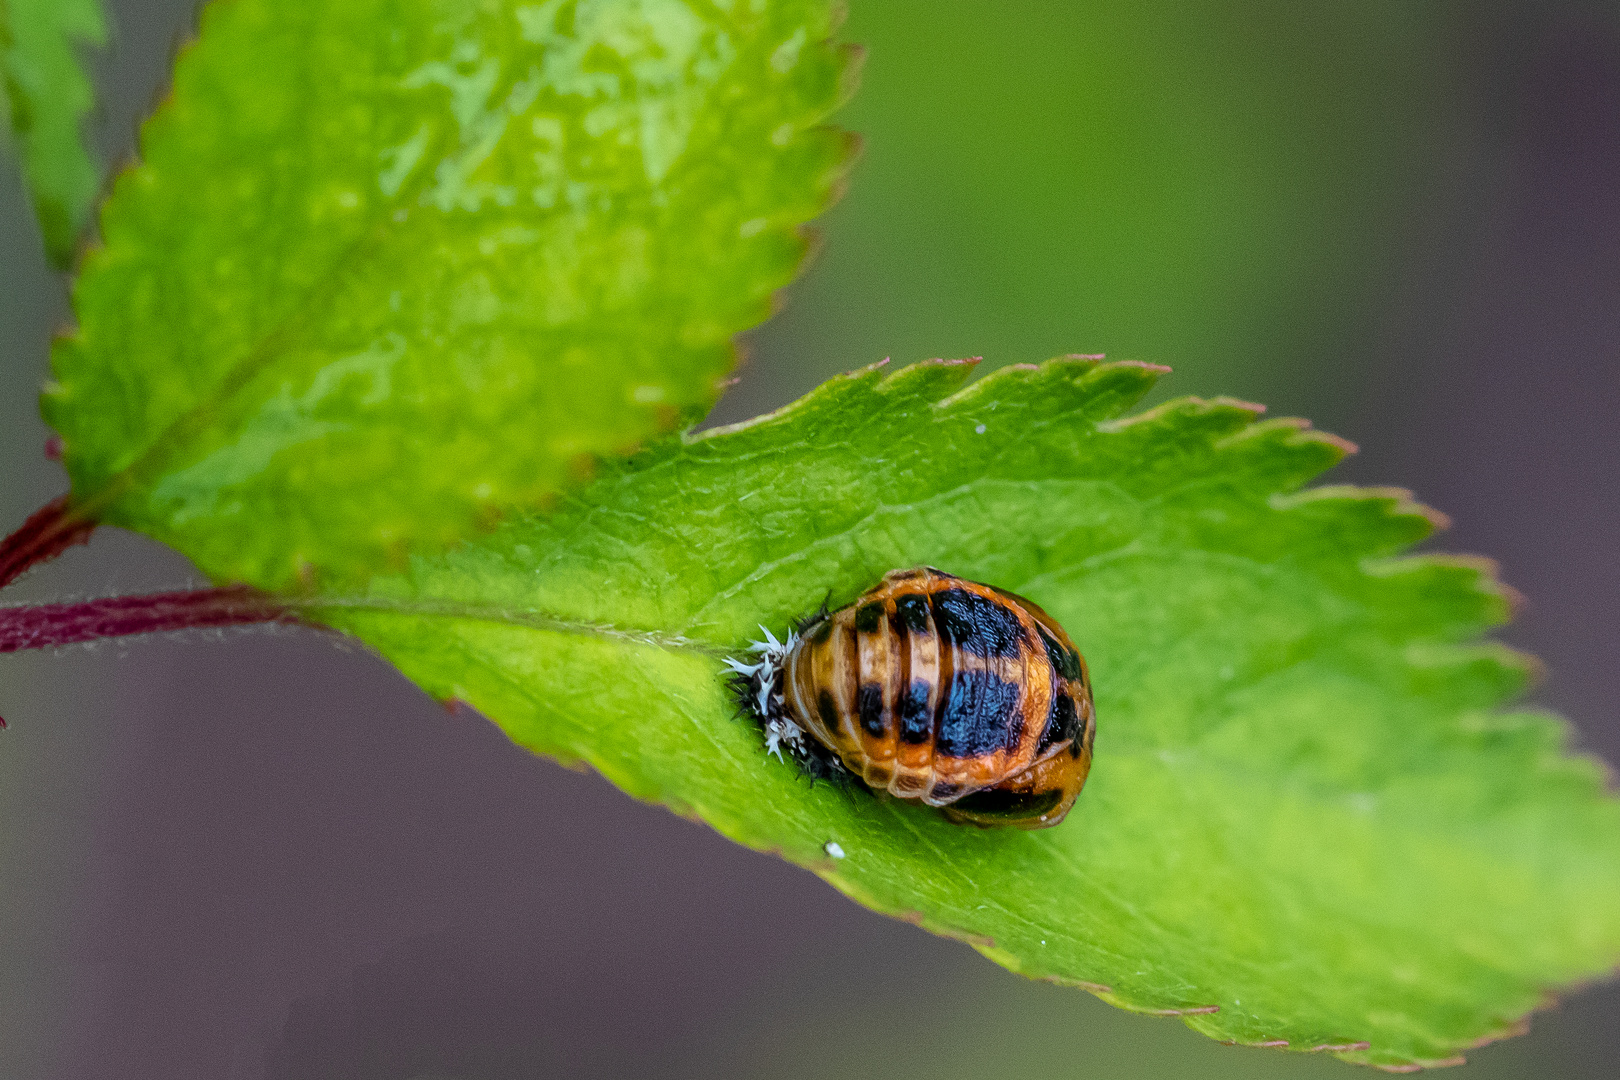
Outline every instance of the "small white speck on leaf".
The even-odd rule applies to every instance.
[[[979,434],[984,434],[988,428],[982,423],[975,426],[975,432]]]
[[[845,852],[839,844],[830,840],[824,846],[824,851],[831,857],[835,859],[841,859],[845,858]]]

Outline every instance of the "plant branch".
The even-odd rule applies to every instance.
[[[137,596],[116,597],[71,604],[44,604],[0,609],[0,653],[80,643],[96,639],[159,632],[268,623],[296,624],[303,622],[284,602],[245,585]]]
[[[81,515],[70,505],[70,495],[63,495],[47,504],[28,518],[20,528],[0,541],[0,588],[5,587],[32,567],[55,557],[71,546],[86,542],[97,523]]]

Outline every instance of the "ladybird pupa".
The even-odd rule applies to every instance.
[[[1090,770],[1096,717],[1086,663],[1063,629],[1036,604],[1003,590],[922,567],[892,571],[875,587],[844,608],[819,613],[781,641],[767,629],[754,665],[730,660],[742,707],[759,719],[765,730],[768,750],[780,756],[785,749],[812,776],[844,774],[879,792],[941,808],[953,822],[1033,829],[1058,824],[1071,808]]]

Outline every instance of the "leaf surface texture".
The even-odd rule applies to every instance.
[[[821,125],[849,88],[849,52],[829,43],[835,16],[825,0],[757,0],[721,5],[698,0],[550,0],[534,4],[368,0],[338,4],[233,0],[206,8],[199,37],[178,59],[172,95],[142,130],[140,163],[119,178],[101,216],[105,246],[89,254],[73,292],[79,329],[57,345],[43,411],[64,439],[76,503],[94,519],[142,530],[183,550],[209,575],[278,589],[318,579],[353,581],[409,551],[441,548],[515,505],[542,505],[607,456],[704,413],[735,360],[731,336],[768,315],[772,292],[792,278],[807,246],[799,228],[834,197],[852,139]]]

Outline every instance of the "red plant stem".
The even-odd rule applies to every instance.
[[[268,623],[300,623],[299,617],[280,600],[246,586],[234,586],[139,596],[117,597],[70,604],[52,604],[0,608],[0,653],[72,644],[98,639],[147,633]]]
[[[68,495],[63,495],[49,503],[29,517],[21,527],[0,542],[0,588],[6,586],[30,568],[55,557],[71,546],[86,542],[96,525],[96,521],[78,517],[70,506]]]

